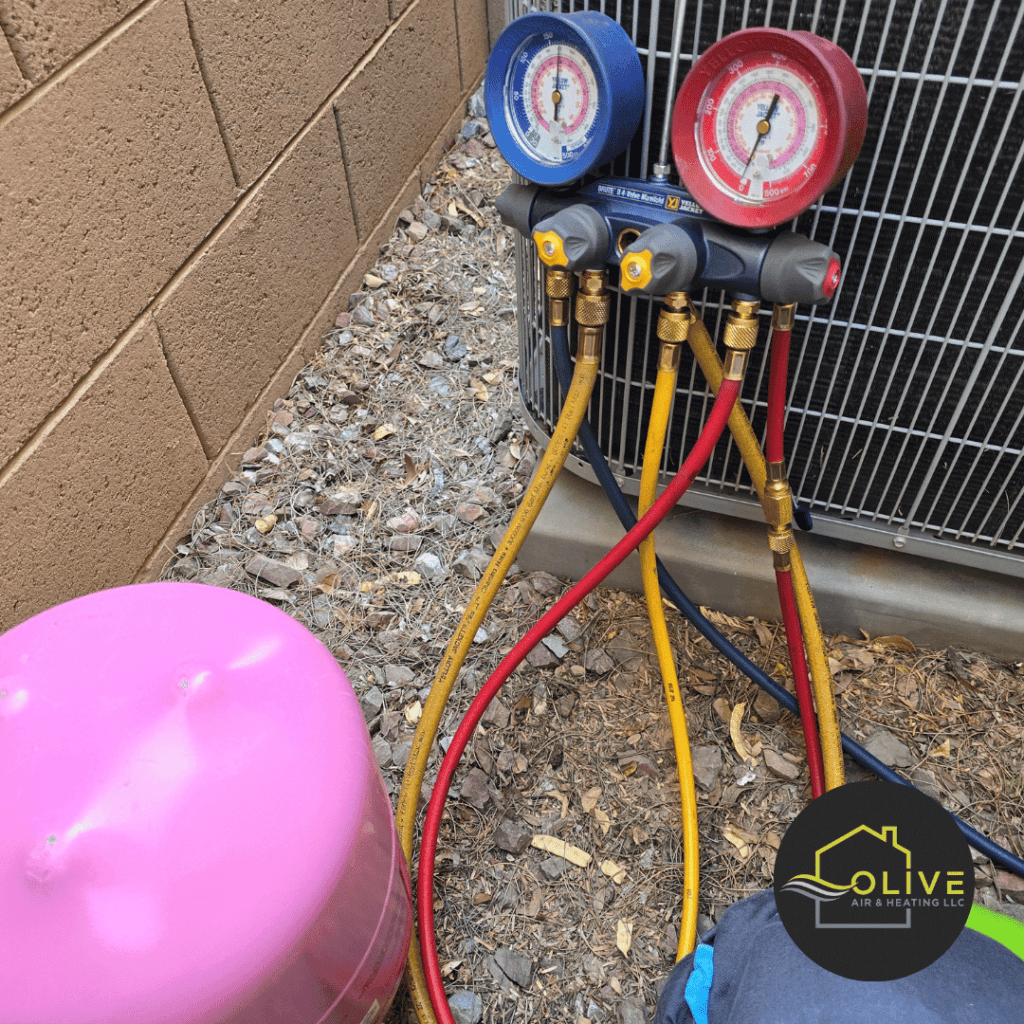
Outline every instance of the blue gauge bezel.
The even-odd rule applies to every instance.
[[[644,102],[643,71],[635,47],[624,30],[612,19],[594,10],[569,14],[530,12],[513,21],[499,37],[488,63],[485,81],[485,100],[492,133],[502,155],[519,175],[540,185],[559,186],[578,179],[614,157],[628,145],[642,118]],[[541,159],[531,152],[521,126],[527,119],[527,92],[519,87],[519,100],[513,98],[536,48],[558,43],[577,49],[590,66],[597,87],[595,120],[581,143],[557,164]]]

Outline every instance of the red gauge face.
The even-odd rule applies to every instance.
[[[820,89],[804,71],[779,61],[775,54],[757,54],[752,59],[734,61],[706,89],[695,128],[699,155],[705,171],[722,191],[740,201],[759,203],[785,197],[801,187],[818,166],[827,143],[828,125]]]
[[[771,29],[750,29],[725,38],[702,55],[681,88],[673,115],[673,150],[682,181],[700,205],[727,223],[754,228],[775,226],[795,216],[811,205],[848,167],[862,142],[867,102],[859,76],[843,52],[810,34]],[[860,94],[859,133],[849,108],[858,106],[857,86]],[[849,65],[845,79],[833,69],[841,58]]]

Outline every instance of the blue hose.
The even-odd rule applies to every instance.
[[[659,583],[671,602],[718,651],[791,713],[799,714],[797,699],[732,645],[686,596],[658,558],[657,567]],[[631,529],[637,521],[603,454],[587,417],[584,417],[578,432],[578,438],[594,473],[625,530]],[[986,837],[954,814],[955,820],[970,844],[994,862],[1024,878],[1024,861]],[[915,788],[911,782],[883,763],[846,735],[842,733],[842,747],[855,761],[875,774],[881,779]],[[565,327],[552,327],[551,334],[555,368],[563,393],[568,389],[573,373],[567,333]]]

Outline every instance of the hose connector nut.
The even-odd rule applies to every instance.
[[[762,507],[766,523],[773,529],[791,528],[792,520],[792,494],[788,482],[769,480],[765,486],[762,498]]]
[[[744,379],[749,357],[749,350],[727,349],[723,366],[723,380],[741,381]]]
[[[786,556],[786,565],[781,567],[776,559],[776,565],[781,568],[789,568],[789,552],[793,549],[794,539],[792,531],[789,527],[778,528],[770,527],[768,531],[768,546],[773,553]]]
[[[772,325],[773,331],[792,331],[795,324],[795,303],[785,303],[783,304],[775,304],[773,308],[772,321]]]
[[[548,297],[562,299],[571,297],[575,278],[569,271],[563,268],[548,268],[545,277],[545,292]]]
[[[604,271],[586,270],[581,276],[580,285],[575,304],[575,321],[582,326],[603,326],[608,322],[610,311],[610,296],[606,290],[606,276]]]
[[[732,312],[728,315],[724,335],[724,342],[727,348],[742,351],[749,351],[756,346],[759,326],[757,317],[759,306],[758,302],[743,300],[732,300]]]

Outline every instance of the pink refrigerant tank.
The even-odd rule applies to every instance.
[[[405,961],[411,926],[409,883],[388,800],[356,696],[330,653],[292,618],[263,602],[229,590],[185,583],[152,583],[99,592],[40,614],[0,636],[0,1022],[8,1024],[369,1024],[381,1018],[396,990]]]

